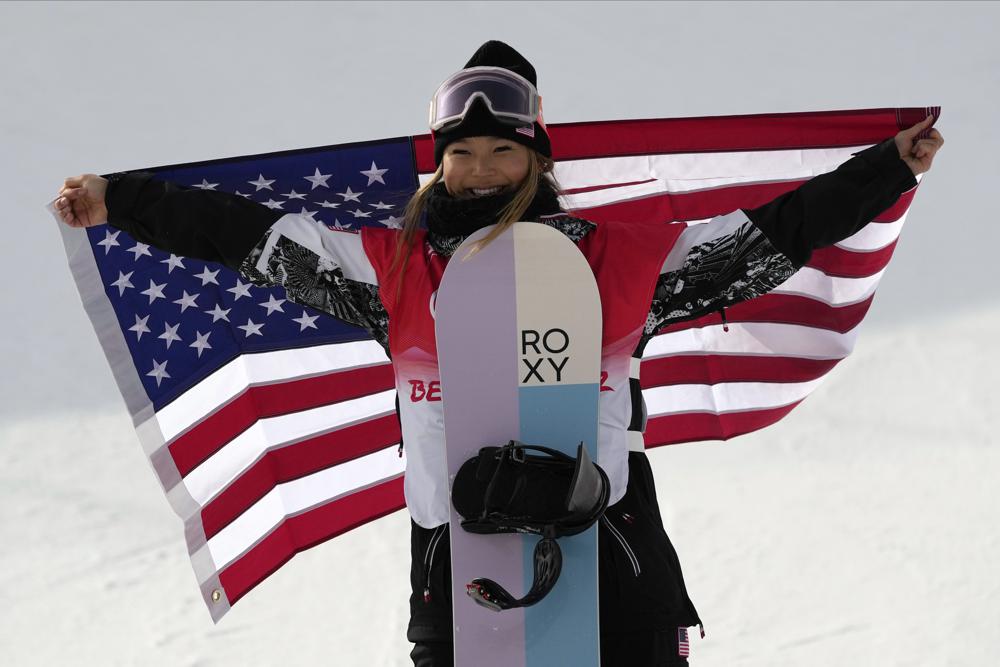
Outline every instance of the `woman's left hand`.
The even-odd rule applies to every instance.
[[[931,167],[934,156],[944,143],[943,136],[935,129],[931,129],[927,138],[915,140],[916,136],[935,121],[933,116],[929,116],[921,122],[905,130],[900,131],[894,139],[901,158],[911,169],[915,176],[928,171]]]

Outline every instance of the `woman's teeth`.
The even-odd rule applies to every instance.
[[[488,196],[499,193],[503,189],[502,185],[489,188],[473,188],[469,191],[475,196],[480,197],[484,196]]]

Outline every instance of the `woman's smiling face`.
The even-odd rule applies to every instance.
[[[450,143],[443,155],[443,178],[447,191],[455,198],[469,198],[494,195],[500,192],[516,189],[527,177],[532,156],[530,150],[521,144],[507,139],[488,136],[466,137]]]

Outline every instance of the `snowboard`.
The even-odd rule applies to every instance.
[[[486,446],[502,446],[511,440],[558,449],[574,457],[581,441],[594,461],[599,462],[597,449],[602,321],[600,298],[593,272],[575,244],[558,231],[540,223],[518,222],[476,253],[471,250],[493,227],[488,227],[470,236],[453,254],[443,274],[434,303],[435,325],[450,487],[460,466]],[[534,606],[496,611],[480,606],[466,592],[466,585],[478,576],[492,578],[518,598],[530,589],[533,575],[533,551],[539,536],[516,534],[482,535],[465,532],[452,505],[450,525],[455,662],[457,667],[551,667],[559,665],[599,666],[598,564],[597,525],[578,535],[558,539],[563,555],[562,573],[551,592]]]

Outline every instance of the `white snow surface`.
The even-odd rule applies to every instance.
[[[1000,579],[996,564],[1000,535],[996,482],[1000,468],[996,378],[1000,361],[988,354],[1000,330],[1000,310],[968,314],[934,326],[870,332],[816,393],[779,425],[729,442],[672,446],[651,452],[664,522],[680,554],[690,592],[707,626],[707,638],[692,640],[692,664],[701,667],[889,665],[994,665],[1000,657]],[[299,555],[242,600],[218,626],[213,626],[199,596],[184,545],[180,523],[168,508],[123,409],[107,414],[61,414],[0,425],[0,545],[0,641],[5,665],[407,665],[408,519],[402,511]]]

